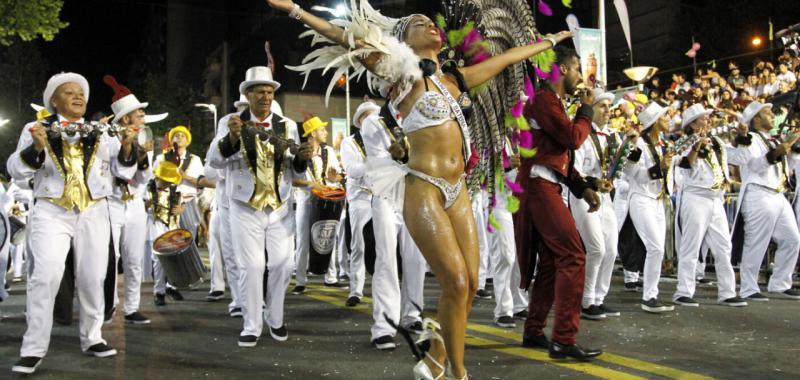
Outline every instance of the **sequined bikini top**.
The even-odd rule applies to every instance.
[[[407,116],[403,118],[402,127],[404,132],[408,134],[421,129],[440,125],[451,120],[457,121],[456,116],[453,112],[446,96],[438,92],[428,90],[427,78],[425,82],[426,87],[426,91],[415,103],[412,107]],[[471,111],[472,107],[472,101],[467,92],[462,92],[457,99],[460,108],[465,115]]]

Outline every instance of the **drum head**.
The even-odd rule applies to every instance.
[[[153,133],[151,129],[147,126],[145,124],[139,131],[137,137],[137,142],[140,147],[142,147],[148,143],[153,141]]]
[[[335,201],[342,200],[346,199],[346,193],[344,190],[336,189],[332,189],[322,190],[312,189],[311,191],[313,195],[319,198]]]
[[[153,249],[159,253],[164,254],[176,254],[182,252],[191,245],[193,241],[193,237],[191,232],[185,229],[177,229],[168,231],[157,238],[153,243]]]

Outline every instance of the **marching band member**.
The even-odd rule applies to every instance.
[[[192,202],[197,194],[198,183],[203,172],[203,165],[201,160],[198,156],[188,153],[187,149],[193,139],[189,130],[184,126],[176,126],[169,131],[167,138],[173,148],[155,157],[153,167],[157,168],[162,161],[169,158],[178,168],[178,175],[181,179],[176,185],[176,191],[181,197],[181,213],[187,211],[187,203]],[[159,306],[166,306],[165,295],[170,295],[176,302],[184,299],[183,295],[175,288],[168,284],[168,280],[157,258],[153,255],[154,295],[154,305]],[[196,226],[188,226],[193,235],[197,233]],[[155,239],[161,235],[151,233],[150,237]],[[185,214],[178,219],[185,219],[189,216]],[[181,224],[169,229],[179,228]]]
[[[494,323],[500,327],[507,328],[515,327],[514,317],[527,318],[527,295],[525,290],[519,288],[520,279],[519,270],[516,264],[516,249],[514,235],[513,215],[508,209],[508,198],[514,195],[507,191],[505,186],[497,186],[496,204],[492,211],[498,226],[495,230],[487,234],[488,240],[488,252],[491,256],[493,285],[495,300]],[[505,154],[509,159],[509,166],[505,169],[504,180],[515,182],[520,161],[520,156],[512,151],[510,139],[506,138]]]
[[[34,177],[34,195],[37,200],[29,226],[32,264],[29,270],[27,293],[27,329],[22,341],[21,358],[11,370],[21,373],[33,373],[47,352],[53,321],[54,300],[64,272],[66,256],[72,245],[74,249],[76,274],[80,306],[80,326],[81,348],[84,353],[98,357],[116,356],[116,350],[108,346],[102,337],[101,330],[104,318],[103,283],[108,262],[108,244],[110,237],[109,213],[106,198],[112,194],[112,181],[114,176],[131,179],[136,171],[136,151],[133,146],[136,133],[133,129],[125,129],[122,141],[105,133],[75,133],[48,131],[53,124],[83,123],[90,87],[83,76],[73,73],[62,73],[50,77],[42,99],[51,115],[42,122],[28,123],[18,145],[23,147],[11,155],[7,163],[9,172],[17,180],[26,181]]]
[[[752,132],[737,138],[737,154],[731,156],[730,163],[739,166],[742,179],[736,223],[743,223],[744,243],[740,267],[740,296],[748,301],[769,301],[767,297],[760,293],[758,282],[760,268],[770,240],[777,244],[774,260],[774,266],[767,288],[769,292],[783,298],[800,299],[800,291],[792,288],[792,277],[800,249],[800,233],[790,204],[784,196],[787,186],[788,175],[786,157],[792,146],[798,139],[798,135],[790,136],[785,142],[777,141],[769,136],[769,130],[773,128],[774,115],[770,104],[753,101],[745,109],[740,120],[742,124],[748,125]]]
[[[321,189],[341,187],[340,165],[335,150],[326,144],[328,133],[328,122],[322,122],[319,117],[313,117],[303,123],[303,138],[307,140],[312,150],[312,158],[309,164],[309,169],[305,174],[305,179],[295,180],[294,185],[298,187],[297,195],[296,226],[296,249],[295,256],[296,274],[296,287],[291,291],[295,294],[302,294],[305,290],[311,242],[310,228],[311,210],[311,189]],[[338,280],[335,255],[332,250],[328,269],[323,283],[327,286],[337,286]]]
[[[397,209],[390,200],[379,197],[372,197],[372,219],[376,245],[375,249],[376,257],[372,278],[373,318],[374,323],[371,328],[371,340],[377,349],[384,350],[396,348],[394,337],[397,331],[387,321],[385,316],[407,329],[418,334],[422,332],[421,313],[415,306],[424,307],[423,295],[426,267],[426,262],[408,230],[401,210]],[[388,101],[377,114],[372,114],[363,121],[361,132],[365,145],[368,164],[370,160],[390,159],[400,161],[407,160],[408,146],[403,135],[394,131],[399,130],[399,118]],[[401,286],[399,279],[397,254],[398,246],[402,262],[403,281]],[[369,186],[376,185],[368,178]]]
[[[360,130],[364,119],[380,111],[380,106],[369,100],[361,104],[356,110],[353,119],[356,130],[352,135],[345,138],[342,143],[340,151],[342,165],[347,176],[346,188],[347,198],[347,209],[350,219],[351,238],[350,251],[350,268],[349,275],[350,279],[349,296],[346,302],[346,306],[354,306],[361,302],[365,279],[365,268],[364,255],[365,249],[364,228],[371,218],[372,196],[364,179],[366,168],[366,150],[364,140]]]
[[[701,104],[695,104],[683,111],[682,126],[686,135],[698,135],[700,140],[682,154],[679,165],[681,186],[679,192],[675,224],[678,235],[678,286],[673,298],[674,303],[685,306],[700,306],[694,298],[696,280],[696,266],[698,266],[698,252],[710,250],[714,257],[718,289],[718,304],[737,307],[746,306],[747,302],[736,296],[735,276],[731,262],[731,237],[724,205],[724,192],[729,179],[727,152],[731,147],[726,146],[717,136],[705,137],[709,127],[708,115],[714,111],[704,109]]]
[[[609,291],[614,264],[617,254],[618,231],[615,211],[611,196],[613,186],[612,179],[608,179],[607,172],[610,161],[610,145],[615,143],[615,137],[610,132],[607,125],[610,114],[610,105],[614,98],[613,94],[598,88],[593,90],[594,96],[592,128],[588,137],[575,153],[575,170],[586,179],[601,196],[600,208],[595,212],[589,212],[589,205],[570,193],[569,202],[571,211],[586,251],[586,259],[585,278],[581,312],[583,318],[594,320],[602,319],[608,316],[620,316],[619,312],[605,306],[604,300]]]
[[[114,178],[113,192],[108,201],[112,228],[111,232],[116,261],[123,257],[124,269],[125,299],[123,308],[125,323],[140,324],[147,324],[151,321],[139,312],[140,300],[140,290],[143,277],[143,267],[148,228],[144,200],[147,184],[151,178],[151,170],[146,151],[153,146],[140,148],[136,173],[132,179]],[[103,79],[114,91],[111,107],[115,116],[112,121],[126,127],[138,129],[143,127],[145,122],[145,109],[149,103],[141,103],[127,87],[118,84],[113,77],[107,76]],[[114,299],[114,305],[118,302],[116,282],[116,270],[112,270]],[[113,268],[117,268],[116,263]]]
[[[300,146],[295,156],[289,146],[296,142],[286,137],[287,121],[276,119],[270,109],[274,94],[281,85],[272,79],[271,69],[264,67],[253,67],[248,70],[245,81],[240,85],[240,91],[248,97],[250,109],[227,119],[226,128],[221,128],[210,149],[209,162],[212,167],[225,170],[225,174],[230,211],[229,222],[236,235],[233,246],[239,268],[244,325],[238,340],[239,347],[253,347],[257,345],[264,323],[268,324],[270,335],[277,341],[287,341],[288,333],[283,319],[284,297],[291,278],[292,262],[291,239],[292,219],[290,211],[292,202],[292,180],[305,174],[307,163],[311,156],[310,148],[306,143]],[[265,269],[269,272],[266,299],[266,307],[263,287]],[[262,141],[262,135],[273,131],[271,138]],[[243,120],[253,121],[257,120],[245,129]]]
[[[644,252],[622,252],[623,261],[628,271],[636,271],[643,268],[643,290],[641,308],[647,312],[658,313],[674,310],[674,306],[661,303],[657,297],[667,234],[665,208],[670,201],[671,185],[671,174],[669,170],[672,160],[669,154],[664,154],[659,144],[660,134],[668,131],[669,123],[668,109],[652,101],[638,116],[643,128],[642,136],[634,137],[632,141],[634,148],[627,158],[628,162],[623,169],[629,186],[628,203],[628,213],[635,235],[643,244]]]

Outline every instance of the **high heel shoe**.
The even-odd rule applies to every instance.
[[[431,354],[425,351],[425,358],[429,359],[440,372],[435,377],[432,370],[425,361],[424,359],[420,360],[414,367],[413,372],[415,380],[436,380],[445,379],[445,366],[437,361]],[[437,322],[425,317],[423,321],[423,332],[419,337],[415,344],[418,346],[427,341],[438,340],[443,343],[443,339],[437,331],[441,328]]]
[[[427,364],[424,359],[417,362],[413,369],[414,379],[417,380],[437,380],[444,379],[445,375],[445,369],[443,365],[435,360],[430,354],[426,353],[426,357],[441,371],[438,375],[434,377],[431,368]]]

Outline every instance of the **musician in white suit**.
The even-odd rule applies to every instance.
[[[357,130],[352,135],[345,138],[342,143],[340,150],[342,165],[347,176],[346,188],[347,196],[347,208],[350,219],[351,236],[350,253],[350,293],[345,305],[352,307],[360,303],[363,293],[365,278],[365,266],[364,255],[365,251],[364,226],[370,221],[372,212],[372,197],[364,178],[366,170],[366,149],[360,129],[363,121],[371,114],[379,112],[380,106],[371,101],[367,101],[358,106],[353,118],[353,123]]]
[[[22,341],[21,358],[11,370],[21,373],[33,373],[47,352],[53,320],[54,301],[64,270],[67,253],[73,246],[80,307],[80,326],[81,348],[85,353],[98,357],[115,356],[116,350],[108,346],[101,333],[104,316],[103,283],[108,262],[108,244],[110,237],[109,213],[106,198],[111,195],[114,176],[131,180],[136,170],[136,151],[133,146],[136,134],[132,128],[123,131],[123,141],[106,133],[71,134],[57,129],[48,133],[43,122],[34,122],[25,127],[30,133],[22,133],[18,146],[24,147],[11,154],[7,164],[9,172],[15,179],[23,181],[34,178],[34,196],[37,200],[29,226],[32,262],[29,272],[27,292],[27,329]],[[43,100],[52,116],[44,120],[47,125],[59,124],[83,123],[89,92],[88,82],[83,76],[73,73],[62,73],[51,77],[44,92]]]
[[[682,153],[678,171],[681,179],[676,214],[676,230],[680,236],[677,247],[678,261],[678,285],[672,301],[679,305],[695,307],[700,305],[694,298],[698,260],[698,254],[704,244],[710,249],[714,257],[718,287],[718,303],[728,306],[746,306],[747,302],[736,296],[735,276],[731,262],[731,237],[724,207],[724,190],[729,180],[727,159],[729,147],[716,137],[706,137],[709,127],[708,115],[713,111],[704,109],[701,104],[695,104],[683,112],[682,125],[685,133],[690,136],[700,136],[697,142],[689,149]]]
[[[305,144],[293,150],[294,141],[283,137],[276,129],[270,106],[279,83],[273,80],[271,70],[266,67],[253,67],[247,71],[247,80],[240,85],[240,91],[248,97],[250,108],[247,120],[257,119],[245,128],[242,115],[232,115],[227,122],[227,132],[220,129],[210,148],[209,163],[211,167],[224,170],[230,209],[229,221],[235,234],[233,246],[239,268],[244,325],[238,340],[239,347],[256,347],[265,322],[273,339],[281,341],[288,340],[288,332],[284,322],[283,303],[290,280],[292,267],[292,247],[290,238],[294,227],[291,211],[292,199],[292,180],[304,176],[311,151]],[[266,298],[266,308],[263,286],[265,268],[269,273]]]
[[[744,242],[740,268],[740,296],[748,301],[769,301],[768,297],[762,294],[758,285],[759,271],[770,240],[775,241],[777,245],[772,273],[767,288],[770,293],[780,298],[800,299],[800,291],[792,288],[792,277],[800,249],[800,234],[791,206],[783,193],[787,192],[788,170],[787,155],[798,138],[797,134],[785,141],[779,141],[769,136],[769,132],[773,127],[774,115],[771,110],[772,104],[753,101],[745,108],[740,121],[750,127],[751,133],[737,137],[737,152],[730,160],[731,164],[739,165],[742,179],[736,223],[743,223]]]

